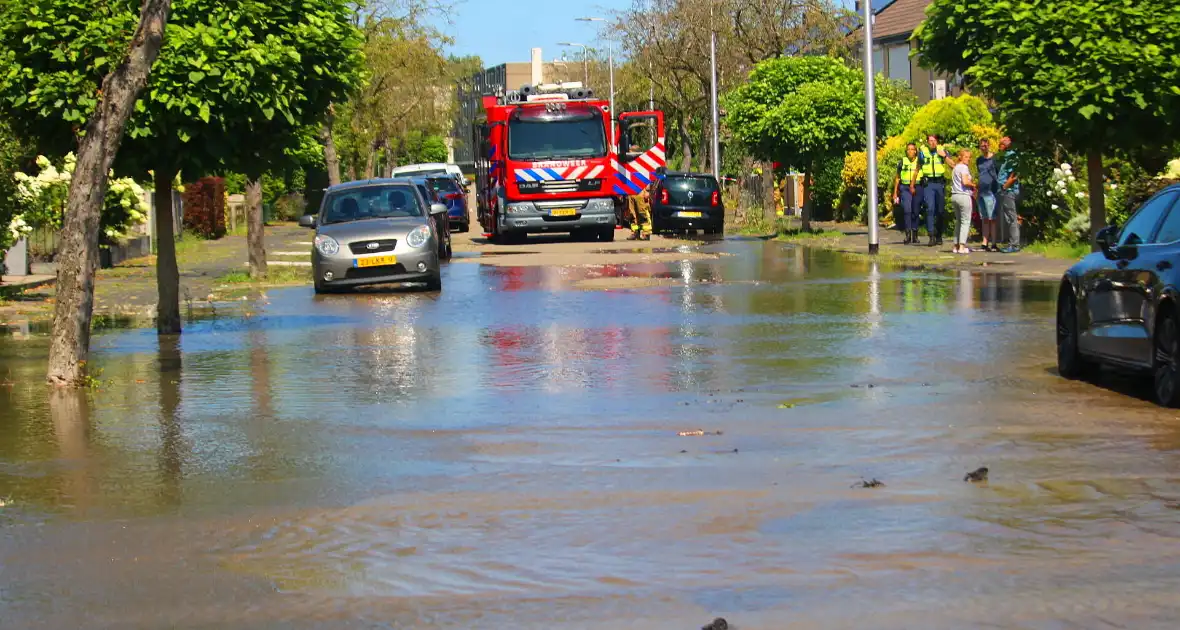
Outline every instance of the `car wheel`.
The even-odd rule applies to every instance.
[[[436,273],[426,281],[426,290],[432,292],[437,291],[441,291],[442,288],[441,273]]]
[[[445,248],[445,259],[450,260],[453,256],[453,249],[452,244],[448,242]]]
[[[466,233],[470,231],[470,221],[466,221],[462,223],[460,231],[464,233]]]
[[[615,233],[616,231],[613,227],[601,228],[598,235],[600,241],[605,242],[613,242],[615,238]]]
[[[1160,315],[1156,325],[1153,337],[1154,354],[1153,367],[1155,399],[1158,404],[1165,407],[1180,407],[1180,370],[1177,365],[1180,339],[1180,329],[1175,312],[1171,307],[1167,307]]]
[[[1064,378],[1077,379],[1085,377],[1092,366],[1080,352],[1078,341],[1078,326],[1077,303],[1076,297],[1070,288],[1063,286],[1059,295],[1057,313],[1057,357],[1059,374]]]

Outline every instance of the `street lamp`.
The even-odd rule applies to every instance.
[[[584,72],[584,86],[589,87],[588,72],[588,54],[589,47],[583,44],[570,42],[559,42],[558,45],[572,47],[581,47],[583,50]]]
[[[608,47],[608,58],[610,82],[609,105],[610,109],[611,129],[611,143],[612,151],[617,152],[616,124],[615,101],[615,95],[613,63],[613,43],[609,37],[607,37]],[[587,22],[606,22],[605,18],[599,17],[580,17],[575,19],[576,21]]]
[[[862,26],[864,33],[863,63],[865,79],[866,151],[867,167],[866,171],[867,183],[869,254],[877,254],[879,250],[878,219],[878,191],[876,145],[875,92],[872,52],[872,32],[873,14],[870,1],[860,0],[863,16]]]

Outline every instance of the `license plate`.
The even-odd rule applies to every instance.
[[[397,264],[397,260],[396,256],[391,255],[377,256],[355,259],[355,266],[359,268],[394,265]]]
[[[685,218],[699,218],[703,217],[702,212],[696,211],[682,211],[678,213],[678,217]]]
[[[558,208],[550,210],[550,216],[555,217],[559,217],[574,216],[578,213],[576,208]]]

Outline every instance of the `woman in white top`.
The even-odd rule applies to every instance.
[[[965,254],[970,253],[967,242],[970,230],[972,211],[972,202],[978,186],[973,180],[968,165],[970,161],[971,153],[969,149],[964,148],[959,151],[957,160],[952,171],[952,191],[951,199],[956,215],[955,243],[951,252],[958,254]]]

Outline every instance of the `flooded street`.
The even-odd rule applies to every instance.
[[[379,628],[696,629],[720,615],[740,630],[792,628],[1172,628],[1180,609],[1180,416],[1149,403],[1132,378],[1110,378],[1095,386],[1056,376],[1052,325],[1057,285],[994,274],[903,270],[773,242],[730,240],[704,246],[717,259],[579,266],[488,266],[468,257],[444,268],[441,294],[399,291],[316,297],[310,287],[269,290],[240,315],[192,322],[178,341],[159,341],[154,330],[112,328],[95,333],[90,367],[101,370],[97,387],[80,393],[50,392],[41,384],[49,338],[34,330],[0,335],[0,606],[0,628]],[[983,465],[991,470],[988,484],[964,483],[964,474]],[[882,480],[884,488],[853,488],[861,478]]]

